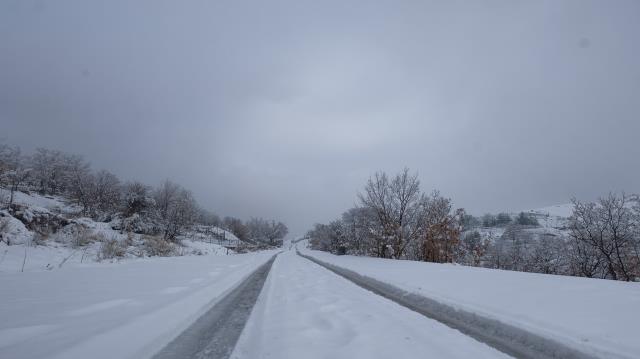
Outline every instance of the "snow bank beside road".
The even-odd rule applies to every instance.
[[[500,321],[555,340],[582,351],[606,358],[634,358],[640,356],[640,343],[637,339],[640,313],[637,309],[640,302],[640,284],[632,283],[505,271],[441,264],[347,256],[336,256],[323,252],[303,250],[302,252],[324,261],[390,284],[405,290],[423,295],[442,303]]]
[[[275,252],[267,251],[242,255],[226,256],[197,256],[158,258],[118,264],[95,264],[65,268],[55,271],[20,273],[0,273],[0,287],[3,291],[3,299],[0,304],[0,358],[143,358],[151,355],[189,325],[218,298],[226,293],[254,270],[271,258]]]

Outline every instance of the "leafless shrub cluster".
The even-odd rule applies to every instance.
[[[287,235],[288,229],[286,225],[281,222],[271,221],[260,218],[253,218],[246,223],[250,237],[254,241],[261,242],[273,246],[281,246],[283,238]]]
[[[480,264],[490,268],[550,274],[559,274],[570,275],[569,258],[568,254],[570,249],[564,237],[547,235],[537,236],[526,230],[526,226],[514,224],[507,227],[503,235],[488,244],[485,255],[480,260]]]
[[[126,253],[126,245],[114,238],[110,239],[105,239],[101,242],[100,247],[97,253],[97,261],[107,260],[124,257]]]
[[[143,239],[144,247],[146,251],[149,256],[170,256],[176,253],[176,245],[172,243],[164,238],[159,236],[144,236]]]
[[[4,242],[8,245],[9,245],[8,240],[5,239],[3,234],[8,230],[9,224],[9,220],[8,218],[0,217],[0,242]]]

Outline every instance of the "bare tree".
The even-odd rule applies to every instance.
[[[358,195],[362,205],[371,209],[376,215],[381,229],[381,233],[378,242],[377,255],[383,257],[402,258],[408,245],[418,237],[420,221],[420,194],[419,181],[416,174],[409,174],[409,170],[406,168],[390,181],[386,173],[377,173],[369,179],[363,193]]]
[[[421,252],[420,259],[426,261],[442,263],[447,262],[453,262],[455,255],[458,251],[459,239],[461,231],[461,224],[464,214],[464,210],[458,210],[454,212],[452,208],[451,200],[443,197],[435,190],[431,195],[423,199],[423,205],[424,211],[421,220],[422,224],[421,239]]]
[[[228,216],[223,219],[222,224],[224,228],[234,234],[239,240],[245,241],[249,239],[250,235],[249,230],[242,220],[237,218]]]
[[[154,193],[155,203],[161,218],[166,219],[169,214],[169,210],[180,190],[180,186],[166,179],[162,184]]]
[[[94,200],[99,210],[106,213],[111,213],[115,212],[120,204],[121,194],[121,187],[119,179],[113,174],[105,170],[101,170],[95,174],[95,177],[93,193]]]
[[[179,190],[170,203],[166,211],[164,237],[166,240],[175,241],[183,228],[187,227],[193,223],[196,213],[197,205],[191,193],[184,189],[179,189]]]
[[[570,260],[567,254],[567,244],[564,238],[548,235],[544,235],[533,243],[533,248],[528,257],[529,262],[528,271],[547,274],[569,274]]]
[[[15,193],[28,178],[31,172],[30,168],[25,167],[26,160],[22,155],[19,147],[11,147],[4,145],[0,148],[0,183],[8,187],[10,192],[7,208],[11,208],[14,200]]]
[[[392,207],[392,197],[390,193],[390,182],[385,172],[380,173],[376,172],[373,177],[369,179],[365,187],[365,192],[358,195],[360,201],[363,206],[372,210],[375,214],[378,220],[379,232],[375,239],[376,246],[375,251],[376,256],[384,258],[387,257],[388,247],[394,233],[394,229]]]
[[[150,187],[140,182],[129,182],[124,185],[122,199],[124,217],[128,217],[137,213],[139,214],[145,212],[151,208],[155,203],[154,199],[151,196],[151,191]]]
[[[370,208],[366,207],[354,207],[342,214],[342,222],[344,226],[344,233],[346,238],[347,248],[347,252],[351,254],[362,255],[375,255],[377,246],[376,239],[380,237],[377,228],[376,216]]]
[[[574,207],[570,229],[572,238],[596,249],[609,277],[615,280],[619,279],[629,281],[640,275],[634,248],[637,238],[637,223],[632,206],[636,196],[629,196],[623,193],[619,195],[611,194],[607,197],[599,199],[598,203],[583,203],[573,199]],[[583,255],[588,254],[584,250]]]
[[[483,239],[481,234],[475,230],[474,231],[465,233],[462,237],[460,242],[458,260],[465,264],[475,266],[480,266],[487,252],[490,243],[487,239]]]
[[[274,246],[281,246],[283,242],[284,237],[288,234],[288,228],[284,223],[280,222],[276,222],[272,220],[269,225],[269,231],[267,235],[270,244]]]
[[[289,231],[285,223],[266,220],[259,218],[251,218],[246,225],[251,239],[257,241],[265,243],[274,246],[278,246],[282,245],[282,241]]]
[[[205,225],[210,226],[214,226],[218,227],[222,224],[220,217],[216,214],[203,208],[198,208],[196,212],[196,222]]]
[[[89,163],[84,161],[81,156],[70,156],[65,159],[66,165],[66,182],[74,199],[83,207],[83,214],[92,216],[96,202],[94,196],[93,197],[95,186],[95,178],[91,172]]]
[[[332,252],[332,246],[329,226],[325,224],[315,223],[313,229],[308,231],[306,236],[309,238],[309,244],[312,249],[317,250]]]
[[[30,165],[33,169],[32,184],[42,194],[70,194],[74,196],[78,179],[75,175],[79,167],[89,167],[88,163],[83,160],[81,156],[65,153],[60,151],[41,148],[38,148],[31,157]]]
[[[312,249],[327,251],[336,254],[346,254],[347,247],[344,224],[339,220],[334,220],[327,225],[325,224],[315,224],[313,229],[306,234],[310,239],[310,244]]]
[[[597,249],[590,244],[573,236],[569,242],[568,247],[568,251],[571,274],[575,276],[582,276],[590,278],[597,277],[606,278],[606,271],[603,270],[604,266],[603,258]]]

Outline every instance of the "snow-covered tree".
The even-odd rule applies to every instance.
[[[280,246],[284,237],[288,234],[288,229],[285,223],[266,220],[261,218],[251,218],[246,224],[250,238],[255,241],[262,242],[274,246]]]
[[[164,237],[167,240],[174,241],[184,228],[192,224],[195,219],[197,204],[191,193],[187,190],[180,188],[179,189],[166,209],[166,214],[164,220],[165,224]]]
[[[180,190],[180,186],[174,183],[167,179],[154,191],[154,196],[155,204],[159,214],[162,219],[166,219],[169,214],[169,210],[176,198]]]
[[[420,201],[421,197],[420,184],[416,174],[410,175],[408,168],[406,168],[390,180],[385,172],[377,173],[368,180],[363,193],[358,195],[362,206],[370,208],[376,215],[381,229],[380,243],[378,256],[383,257],[402,258],[408,245],[419,237],[420,225]]]
[[[245,241],[249,239],[250,235],[249,230],[242,220],[234,217],[227,216],[223,219],[222,224],[224,228],[234,234],[239,240]]]
[[[623,193],[618,195],[612,193],[605,197],[599,199],[597,203],[583,203],[574,199],[574,208],[570,228],[572,237],[577,241],[589,246],[597,252],[608,277],[615,280],[619,279],[629,281],[640,277],[640,272],[637,249],[638,233],[638,221],[634,205],[637,205],[637,196],[630,196]],[[590,255],[590,252],[582,251],[582,255]]]
[[[519,225],[528,226],[538,226],[539,224],[536,218],[530,214],[527,214],[521,211],[515,219],[515,223]]]
[[[26,167],[26,160],[23,156],[19,147],[12,147],[2,144],[0,147],[0,185],[7,187],[10,193],[7,203],[7,208],[10,208],[13,203],[15,193],[19,188],[28,178],[31,172],[30,168]]]
[[[458,249],[461,230],[461,219],[464,215],[464,210],[459,210],[453,211],[450,199],[442,197],[436,190],[429,196],[424,197],[422,205],[423,209],[421,221],[421,235],[420,258],[421,260],[441,263],[454,261]]]
[[[490,243],[486,238],[482,238],[482,235],[476,230],[470,232],[466,232],[461,238],[459,249],[458,260],[461,263],[474,266],[480,266],[488,250]]]
[[[119,179],[113,174],[105,170],[100,170],[94,176],[95,180],[94,181],[93,196],[98,210],[110,214],[116,211],[120,205],[121,201],[121,187]]]
[[[95,176],[91,173],[90,164],[84,160],[81,156],[70,156],[65,159],[65,164],[66,170],[64,174],[64,181],[72,196],[83,208],[83,213],[86,215],[90,215],[94,214],[96,202],[94,195],[95,185]]]
[[[147,211],[155,205],[155,201],[151,194],[151,188],[143,183],[134,181],[126,183],[123,188],[122,198],[123,212],[124,216],[128,217],[134,214],[141,214]]]

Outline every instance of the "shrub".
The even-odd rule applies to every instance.
[[[144,243],[144,247],[147,252],[149,256],[170,256],[176,252],[176,248],[174,244],[166,240],[161,237],[151,236],[144,236],[143,239]]]
[[[506,213],[499,213],[496,217],[496,225],[499,227],[503,227],[511,223],[512,221],[512,219],[510,215]]]
[[[95,242],[105,242],[106,240],[103,234],[94,232],[79,224],[73,224],[65,227],[63,233],[68,234],[72,247],[76,248],[85,246]]]
[[[118,240],[114,239],[110,239],[108,240],[104,240],[101,245],[97,254],[97,260],[99,261],[103,260],[123,257],[126,253],[126,247],[121,244]]]
[[[537,220],[533,215],[527,214],[523,212],[520,212],[515,221],[516,223],[517,224],[527,226],[538,226],[539,224]]]

